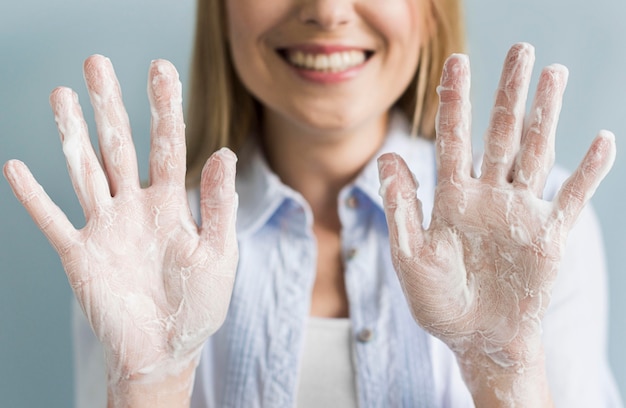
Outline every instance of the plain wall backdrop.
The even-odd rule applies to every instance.
[[[119,0],[5,1],[0,4],[0,163],[14,157],[25,161],[49,194],[79,228],[84,219],[69,180],[57,132],[48,103],[48,94],[57,85],[70,86],[78,92],[93,137],[95,129],[82,76],[82,62],[89,54],[100,53],[111,58],[118,73],[134,132],[142,177],[146,178],[149,140],[149,111],[145,88],[149,62],[156,58],[168,58],[178,67],[184,86],[187,82],[195,6],[193,1],[135,0],[130,2]],[[622,295],[626,288],[626,216],[623,211],[626,201],[626,61],[626,2],[613,0],[529,0],[523,1],[475,0],[466,3],[468,46],[472,67],[473,128],[476,147],[480,146],[505,53],[513,42],[526,41],[536,45],[535,83],[540,67],[555,62],[563,63],[571,70],[557,137],[557,162],[571,170],[575,167],[598,130],[605,127],[616,132],[618,151],[615,167],[592,199],[604,231],[610,278],[610,360],[622,395],[626,395],[626,296]],[[0,180],[0,407],[70,407],[73,399],[72,361],[70,327],[71,292],[56,254],[12,194],[5,180]]]

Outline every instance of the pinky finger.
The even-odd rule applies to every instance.
[[[602,130],[594,140],[585,156],[580,164],[573,174],[567,179],[561,188],[555,200],[556,209],[561,212],[563,218],[564,226],[568,229],[573,225],[584,206],[593,195],[595,191],[612,166],[615,159],[616,150],[615,145],[615,136],[611,132]]]
[[[4,167],[4,174],[12,189],[15,195],[28,212],[38,227],[44,234],[58,253],[62,254],[67,251],[73,240],[73,237],[77,232],[64,213],[49,197],[40,184],[38,184],[30,171],[24,163],[18,160],[9,160]]]

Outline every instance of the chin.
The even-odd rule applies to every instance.
[[[342,104],[333,103],[332,106],[326,105],[321,108],[310,107],[307,109],[299,109],[297,114],[292,116],[292,120],[296,122],[298,126],[307,129],[307,132],[316,133],[341,134],[356,131],[365,126],[371,126],[381,120],[386,116],[386,110],[381,112],[372,112],[371,109],[363,108],[357,108],[347,109],[346,106],[354,106],[354,102]]]

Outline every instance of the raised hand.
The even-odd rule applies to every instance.
[[[551,202],[542,199],[542,191],[554,158],[554,135],[568,72],[563,66],[553,65],[542,70],[530,115],[525,118],[525,105],[534,57],[532,46],[519,43],[510,50],[505,63],[490,124],[485,140],[485,153],[480,178],[472,177],[469,89],[470,74],[468,58],[456,54],[446,61],[439,90],[440,98],[437,134],[438,180],[431,223],[426,230],[422,226],[421,203],[416,198],[416,184],[404,162],[394,153],[378,159],[394,264],[415,319],[426,330],[446,343],[456,354],[471,391],[486,386],[502,400],[516,400],[533,388],[523,381],[497,388],[496,375],[524,376],[526,372],[540,373],[543,360],[540,323],[546,309],[568,233],[583,207],[611,166],[615,155],[614,136],[603,130],[594,141],[582,162]],[[490,376],[488,383],[477,377],[486,373]],[[534,405],[539,400],[527,400],[529,407]]]
[[[59,254],[71,286],[98,338],[104,346],[111,389],[117,383],[135,379],[146,383],[193,370],[204,342],[222,323],[229,304],[238,256],[235,229],[237,198],[234,187],[236,155],[224,149],[211,156],[203,171],[201,185],[202,228],[198,228],[191,216],[185,192],[185,143],[181,88],[175,68],[168,61],[154,61],[150,67],[148,89],[152,115],[151,130],[150,185],[146,188],[140,188],[135,154],[128,118],[122,103],[121,93],[110,61],[102,56],[92,56],[85,62],[84,73],[95,114],[103,166],[99,162],[89,141],[86,125],[75,93],[66,88],[55,88],[50,99],[61,137],[71,179],[85,214],[86,226],[77,231],[43,190],[23,163],[13,160],[5,165],[4,172],[16,195]]]

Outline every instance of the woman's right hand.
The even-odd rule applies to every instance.
[[[150,66],[148,89],[152,115],[151,129],[150,186],[141,189],[128,118],[122,102],[120,89],[109,59],[95,55],[85,61],[84,72],[96,119],[103,166],[99,161],[90,143],[85,122],[75,93],[68,88],[57,88],[52,92],[50,100],[61,137],[71,179],[85,215],[86,225],[77,231],[43,190],[23,163],[15,160],[7,162],[3,171],[15,194],[60,255],[70,284],[95,333],[104,346],[109,378],[109,395],[118,400],[114,405],[128,405],[122,391],[135,381],[144,385],[162,383],[165,379],[183,375],[190,377],[182,390],[188,394],[203,342],[223,323],[229,304],[238,257],[235,229],[237,198],[234,186],[236,156],[224,148],[209,158],[202,173],[201,188],[201,206],[202,226],[198,227],[191,216],[185,192],[185,141],[181,89],[177,72],[171,63],[159,59]]]

